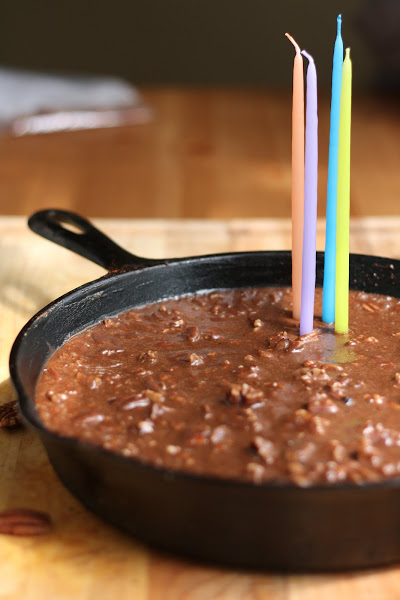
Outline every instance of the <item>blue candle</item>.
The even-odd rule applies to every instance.
[[[341,14],[337,19],[337,35],[334,48],[333,63],[331,101],[329,154],[327,195],[325,251],[324,268],[322,320],[327,323],[332,323],[335,319],[335,279],[336,257],[336,221],[337,199],[338,153],[341,86],[343,62],[343,43],[341,35]]]

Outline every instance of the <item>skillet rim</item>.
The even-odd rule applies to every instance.
[[[46,436],[56,442],[77,448],[83,447],[90,452],[95,452],[111,460],[115,460],[128,467],[130,464],[139,469],[156,474],[167,480],[178,479],[194,482],[198,484],[233,487],[243,489],[260,490],[252,493],[264,493],[270,491],[288,491],[300,494],[308,492],[325,493],[339,492],[344,493],[360,493],[364,490],[380,490],[400,488],[400,475],[394,478],[377,481],[367,481],[360,484],[351,483],[319,484],[305,487],[286,482],[266,482],[258,483],[231,478],[225,478],[194,473],[178,469],[170,469],[141,461],[135,457],[128,457],[75,437],[65,436],[46,428],[38,416],[33,398],[28,396],[20,379],[17,364],[18,355],[26,334],[36,322],[46,317],[48,313],[52,312],[67,299],[71,299],[89,289],[92,295],[96,287],[106,280],[133,275],[137,273],[164,267],[178,263],[203,262],[211,259],[260,256],[273,254],[287,258],[290,254],[290,250],[266,250],[264,251],[247,251],[210,254],[167,259],[156,259],[150,263],[134,266],[130,265],[108,272],[100,277],[85,283],[63,294],[46,305],[34,314],[25,324],[19,332],[13,343],[10,353],[9,366],[12,383],[17,393],[19,408],[24,420],[38,433],[41,438]],[[350,265],[353,261],[364,259],[394,263],[400,268],[400,259],[371,255],[350,253]],[[323,257],[323,252],[317,252],[317,262]],[[350,281],[350,289],[354,289],[354,283]],[[90,326],[86,325],[81,331]],[[274,287],[266,285],[263,287]]]

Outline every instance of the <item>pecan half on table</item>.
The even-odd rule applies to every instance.
[[[17,508],[0,511],[0,534],[4,534],[20,536],[33,536],[45,534],[49,532],[52,526],[50,517],[44,512],[23,508]]]
[[[16,401],[13,400],[0,405],[0,428],[12,428],[20,426],[22,423],[19,415]]]

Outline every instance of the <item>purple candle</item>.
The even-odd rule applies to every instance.
[[[302,276],[301,299],[300,328],[300,335],[310,334],[313,330],[316,265],[316,238],[317,204],[318,164],[318,126],[317,103],[317,77],[314,59],[304,50],[302,54],[308,59],[309,63],[307,71],[306,108],[305,151],[304,207],[303,249],[302,258]]]

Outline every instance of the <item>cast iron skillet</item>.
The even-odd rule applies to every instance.
[[[133,306],[207,289],[291,284],[291,252],[252,252],[214,255],[168,260],[151,260],[132,255],[118,246],[80,216],[60,210],[46,210],[34,214],[29,221],[30,228],[40,235],[86,257],[108,270],[107,275],[72,291],[46,306],[24,326],[13,346],[10,359],[11,376],[19,397],[21,413],[40,435],[55,470],[65,485],[89,509],[107,521],[155,547],[204,561],[245,568],[309,571],[346,569],[383,565],[400,560],[400,499],[399,480],[375,484],[301,488],[291,485],[252,484],[185,474],[145,465],[82,442],[49,432],[38,417],[33,401],[35,386],[42,368],[51,354],[72,334],[101,320],[104,316],[118,313]],[[350,274],[352,288],[400,297],[400,261],[361,255],[351,255]],[[317,285],[321,285],[323,257],[317,254]]]

